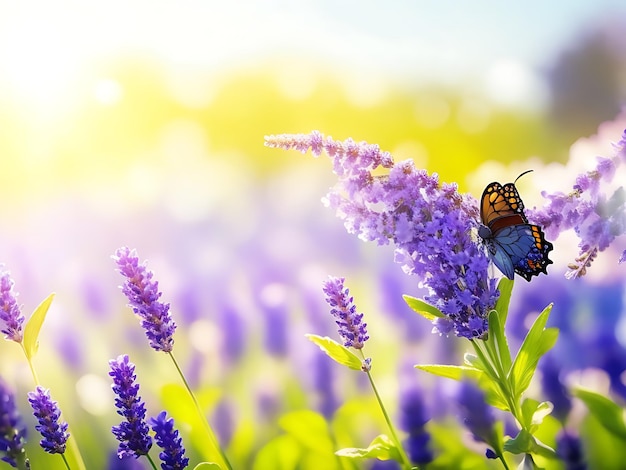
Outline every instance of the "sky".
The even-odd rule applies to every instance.
[[[0,2],[0,55],[4,69],[36,67],[53,73],[52,68],[71,68],[83,61],[99,57],[139,54],[181,65],[204,67],[226,67],[241,61],[255,60],[268,54],[284,53],[301,54],[415,75],[455,75],[458,71],[476,69],[499,59],[515,59],[538,67],[589,24],[626,13],[626,3],[618,0],[593,0],[504,2],[492,0],[464,1],[393,0],[384,2],[368,0],[306,0],[302,1],[272,0],[239,1],[187,0],[176,2],[131,1],[83,2],[63,0],[50,2]]]

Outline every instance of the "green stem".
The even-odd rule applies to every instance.
[[[393,440],[402,461],[403,466],[407,469],[417,468],[412,466],[404,449],[397,435],[394,427],[391,421],[384,405],[376,387],[372,376],[370,371],[368,369],[366,372],[370,383],[384,417],[385,420],[390,431],[392,440]],[[365,360],[365,356],[361,348],[360,353],[363,359]]]
[[[68,432],[70,435],[66,445],[66,451],[63,455],[63,459],[68,469],[71,468],[68,462],[71,462],[74,467],[79,470],[86,470],[86,468],[82,456],[69,428],[68,427]],[[31,372],[36,387],[39,386],[40,382],[31,358],[27,352],[23,342],[19,343],[25,356]]]
[[[64,453],[60,455],[61,456],[65,465],[67,469],[67,470],[71,470],[71,468]]]
[[[155,463],[152,458],[151,458],[149,454],[145,454],[146,457],[150,463],[153,470],[158,470],[158,469]]]
[[[23,341],[19,343],[25,356],[35,384],[37,386],[41,385],[32,361],[27,352],[24,345]]]
[[[172,352],[167,352],[180,376],[187,391],[193,402],[197,412],[202,422],[210,442],[210,446],[216,451],[220,460],[218,463],[221,467],[228,470],[232,470],[232,467],[228,459],[219,444],[216,437],[207,420],[205,415],[200,406],[184,375],[177,362]]]

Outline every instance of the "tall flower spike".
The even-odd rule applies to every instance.
[[[149,434],[149,429],[145,419],[146,412],[145,405],[138,394],[139,384],[135,383],[135,366],[129,359],[128,355],[121,355],[115,360],[109,362],[111,370],[109,374],[113,380],[112,388],[116,396],[115,401],[117,413],[126,419],[120,425],[112,427],[112,432],[120,443],[118,449],[118,458],[131,456],[136,458],[147,454],[152,445],[152,440]]]
[[[436,330],[443,335],[453,331],[456,335],[468,338],[481,338],[488,331],[487,314],[494,306],[498,296],[497,281],[488,276],[489,257],[475,240],[479,217],[478,203],[473,197],[459,194],[456,185],[440,184],[436,174],[430,175],[424,170],[417,170],[412,161],[395,162],[389,153],[381,151],[378,146],[350,140],[339,142],[313,131],[310,135],[282,135],[266,137],[265,146],[306,151],[310,148],[316,157],[324,150],[332,160],[339,182],[327,196],[324,202],[336,211],[349,232],[357,234],[363,240],[376,242],[381,245],[391,243],[395,244],[395,259],[407,273],[417,275],[430,292],[425,300],[438,308],[447,316],[434,322]]]
[[[461,417],[465,425],[473,435],[476,440],[484,442],[491,445],[496,438],[494,427],[495,421],[492,410],[485,400],[485,396],[482,390],[472,382],[466,380],[462,382],[458,391],[458,401]]]
[[[24,445],[26,438],[26,429],[16,406],[13,392],[8,387],[0,378],[0,455],[3,455],[0,459],[13,467],[17,467],[17,462],[19,459],[26,460]]]
[[[46,452],[54,454],[63,454],[66,449],[66,444],[69,437],[67,422],[59,421],[61,412],[56,402],[51,399],[49,390],[42,387],[38,386],[35,391],[28,393],[28,399],[33,409],[33,414],[37,418],[39,423],[35,428],[42,436],[40,443],[41,446]]]
[[[181,470],[188,466],[189,459],[185,457],[185,450],[182,444],[182,440],[179,436],[179,432],[174,427],[174,420],[171,418],[168,419],[165,411],[162,411],[158,416],[148,419],[152,429],[155,433],[155,440],[157,444],[162,450],[159,456],[161,460],[161,466],[162,470]]]
[[[9,272],[0,272],[0,323],[2,326],[0,331],[4,334],[6,339],[21,343],[23,336],[23,324],[25,319],[21,312],[17,302],[17,295],[13,289],[14,282],[11,278]]]
[[[113,257],[121,273],[126,279],[122,287],[123,292],[129,301],[129,305],[141,319],[141,324],[145,331],[151,347],[157,351],[171,352],[174,344],[173,336],[176,326],[169,311],[169,305],[158,301],[162,294],[158,289],[158,282],[152,279],[153,273],[145,267],[145,263],[140,265],[136,250],[130,250],[127,246],[118,249]]]
[[[326,301],[331,307],[330,313],[335,317],[338,328],[339,335],[343,339],[345,347],[352,347],[356,349],[362,349],[365,342],[369,338],[366,328],[367,324],[362,322],[363,313],[356,313],[356,307],[353,302],[353,297],[349,296],[349,289],[344,287],[344,278],[329,277],[329,280],[324,282],[323,291],[326,295]]]
[[[549,237],[555,239],[560,233],[573,228],[579,238],[579,254],[570,265],[565,277],[574,278],[583,276],[599,252],[604,251],[616,237],[626,234],[626,192],[623,186],[616,187],[611,194],[605,189],[615,181],[621,185],[620,179],[615,177],[619,166],[626,166],[626,130],[618,143],[614,144],[614,154],[610,157],[596,157],[596,167],[592,170],[578,175],[569,193],[557,192],[549,194],[541,193],[547,202],[542,208],[528,212],[530,218],[542,226]]]

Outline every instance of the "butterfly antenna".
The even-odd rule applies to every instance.
[[[522,173],[515,179],[513,184],[515,185],[518,179],[522,177],[524,175],[533,171],[535,170],[529,169],[531,170],[527,170]]]

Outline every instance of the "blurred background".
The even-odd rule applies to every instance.
[[[44,328],[37,362],[42,381],[59,401],[90,468],[126,468],[114,458],[116,443],[108,429],[117,422],[108,375],[108,360],[126,352],[138,366],[138,377],[151,412],[158,412],[166,401],[161,386],[178,381],[167,358],[152,351],[118,288],[122,281],[110,257],[119,246],[133,246],[150,265],[179,326],[174,351],[193,385],[207,397],[207,408],[237,469],[258,466],[284,444],[296,449],[300,468],[339,464],[291,436],[280,420],[293,411],[314,408],[334,423],[334,447],[363,446],[384,429],[361,377],[346,373],[302,337],[305,332],[334,336],[334,323],[322,301],[321,284],[328,274],[346,276],[359,310],[366,313],[378,384],[394,412],[403,387],[422,387],[433,417],[455,416],[433,397],[450,387],[411,370],[414,363],[460,363],[465,344],[430,334],[431,326],[404,306],[401,294],[421,295],[417,280],[404,275],[393,261],[393,248],[371,246],[344,232],[341,222],[319,202],[334,181],[329,160],[264,148],[263,135],[318,130],[337,139],[352,138],[378,144],[398,160],[407,159],[478,196],[489,181],[511,182],[523,169],[536,169],[519,188],[528,206],[540,203],[542,165],[565,163],[575,140],[596,134],[601,123],[616,120],[626,100],[626,4],[618,0],[529,1],[517,4],[483,0],[472,2],[432,1],[285,1],[67,2],[0,2],[0,20],[0,260],[13,275],[26,317],[50,291],[58,293]],[[555,301],[554,320],[571,335],[556,369],[579,374],[591,368],[606,378],[607,387],[624,397],[624,321],[624,270],[600,269],[603,275],[567,284],[561,274],[576,252],[575,243],[570,251],[555,249],[555,267],[513,296],[519,304],[518,327],[523,330],[526,316]],[[0,344],[0,374],[15,387],[24,415],[29,411],[23,394],[34,387],[17,345]],[[615,348],[579,360],[582,330],[586,341],[611,341]],[[47,468],[61,462],[37,449],[33,429],[28,451],[34,463]],[[466,440],[459,428],[446,427],[446,443]],[[193,464],[202,459],[202,446],[189,444]],[[606,139],[617,141],[622,131],[616,126]],[[605,316],[601,328],[593,318],[600,308]],[[473,454],[479,468],[485,463],[480,450]],[[596,337],[580,326],[598,328]]]

